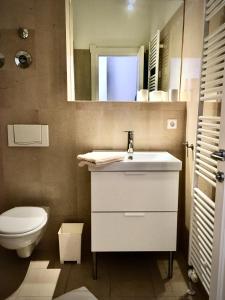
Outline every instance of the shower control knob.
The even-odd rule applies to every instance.
[[[224,182],[224,180],[225,176],[223,172],[219,171],[216,173],[216,178],[218,182]]]
[[[32,62],[32,58],[30,54],[28,52],[24,51],[18,51],[16,54],[15,58],[15,62],[18,67],[24,69],[24,68],[28,68]]]

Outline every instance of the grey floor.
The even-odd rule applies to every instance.
[[[184,299],[207,300],[208,298],[201,285],[196,286],[196,293],[195,297],[185,296],[187,288],[187,273],[186,264],[184,258],[181,254],[176,254],[174,265],[174,274],[171,280],[167,280],[167,256],[162,253],[103,253],[99,255],[98,262],[98,280],[92,280],[92,262],[91,255],[84,256],[81,265],[74,263],[67,263],[60,265],[57,253],[49,253],[36,250],[32,256],[31,260],[50,260],[50,268],[61,268],[61,271],[54,297],[58,296],[81,286],[85,286],[100,300],[145,300],[150,299],[167,300]],[[23,280],[30,261],[29,259],[22,260],[18,258],[14,252],[5,250],[0,248],[0,277],[1,281],[0,288],[0,299],[5,299],[14,292]]]

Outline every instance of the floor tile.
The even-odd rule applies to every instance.
[[[37,261],[31,261],[29,267],[29,268],[36,269],[43,269],[41,268],[47,269],[48,265],[49,265],[49,261],[41,260]]]
[[[15,300],[52,300],[52,297],[32,297],[28,296],[30,297],[20,297]]]
[[[31,282],[33,283],[24,283],[19,293],[19,297],[41,297],[49,297],[53,296],[56,284],[54,283],[37,283]]]
[[[151,284],[152,283],[147,281],[129,280],[125,280],[117,282],[115,281],[111,283],[111,297],[119,296],[128,297],[146,297],[153,296],[154,294],[153,288]]]
[[[65,293],[70,274],[72,264],[70,263],[65,263],[59,266],[58,262],[57,264],[57,268],[61,268],[61,270],[57,284],[54,294],[54,296],[53,298],[57,297]]]
[[[153,296],[143,297],[136,296],[134,297],[122,297],[118,296],[120,297],[111,297],[110,300],[155,300],[157,299]]]
[[[162,282],[155,280],[157,281],[153,281],[153,285],[154,295],[157,296],[163,297],[174,296],[174,293],[172,288],[170,282],[166,282],[160,281]]]
[[[47,300],[52,298],[60,271],[60,269],[47,269],[49,261],[45,260],[37,261],[29,261],[33,258],[23,259],[19,258],[14,251],[9,251],[4,253],[0,258],[0,276],[1,280],[0,291],[0,299],[22,300],[25,299],[29,300],[29,299],[33,298],[37,300],[41,298],[41,300]]]
[[[166,296],[174,296],[174,292],[172,288],[172,286],[170,280],[167,279],[167,269],[165,266],[165,265],[164,261],[160,260],[158,262],[156,258],[155,262],[154,259],[151,264],[151,277],[154,293],[157,296],[165,297]]]
[[[186,261],[182,255],[176,255],[174,262],[174,268],[173,279],[167,280],[168,262],[168,255],[161,253],[100,253],[98,259],[98,279],[93,281],[92,274],[92,261],[90,253],[83,257],[81,265],[71,262],[60,264],[57,250],[51,252],[39,251],[35,251],[32,257],[33,262],[30,264],[34,271],[36,267],[47,267],[47,261],[50,260],[47,271],[53,269],[53,273],[49,275],[45,275],[42,270],[36,269],[36,275],[28,273],[25,288],[21,294],[19,300],[49,300],[48,295],[54,291],[54,280],[56,279],[58,271],[54,269],[61,269],[54,295],[54,298],[74,289],[84,286],[100,300],[186,300],[209,300],[201,285],[194,286],[197,292],[195,297],[185,295],[187,290],[188,284]],[[18,258],[15,253],[8,253],[4,252],[2,256],[0,254],[0,275],[2,283],[0,287],[0,300],[5,299],[11,295],[12,300],[12,293],[19,287],[25,276],[30,262],[30,260],[22,260]],[[13,274],[15,280],[9,281]]]
[[[146,256],[142,254],[138,253],[131,253],[127,254],[123,253],[121,254],[114,254],[113,260],[113,264],[109,264],[110,275],[111,287],[111,297],[149,297],[154,295],[153,287],[151,279],[151,270],[146,262]]]
[[[70,291],[77,288],[84,286],[92,293],[98,298],[102,297],[106,297],[110,296],[110,281],[107,266],[103,266],[102,264],[99,264],[98,271],[98,278],[97,280],[93,280],[92,275],[91,261],[89,257],[88,259],[83,259],[83,263],[79,265],[77,264],[73,264],[71,268],[70,274],[66,288],[66,292]]]
[[[60,271],[59,269],[36,269],[31,268],[33,269],[29,269],[27,274],[25,278],[25,282],[30,284],[35,283],[33,284],[50,283],[56,283],[58,279]]]
[[[6,297],[11,297],[11,296],[20,286],[23,281],[26,274],[26,270],[22,270],[10,268],[8,269],[0,269],[0,276],[1,280],[0,289],[0,299],[2,300],[8,298]]]
[[[74,300],[74,299],[79,300],[83,299],[84,300],[99,300],[85,287],[81,287],[81,288],[73,290],[72,291],[65,294],[57,298],[57,300],[63,300],[67,299]]]
[[[179,297],[173,296],[175,297],[171,296],[173,297],[157,297],[156,300],[181,300],[181,298]]]

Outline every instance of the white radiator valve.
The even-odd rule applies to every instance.
[[[196,292],[193,287],[192,283],[197,283],[198,281],[198,276],[194,269],[193,268],[189,268],[188,271],[188,276],[190,280],[189,281],[189,288],[186,293],[189,297],[190,294],[190,296],[194,296],[196,293]]]
[[[193,269],[189,269],[188,272],[188,276],[190,280],[194,283],[197,283],[199,279],[198,280],[198,276],[195,270]]]

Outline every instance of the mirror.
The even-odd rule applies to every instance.
[[[165,101],[175,101],[179,100],[183,30],[184,0],[66,0],[66,24],[68,101],[81,100],[114,101],[150,101]]]

